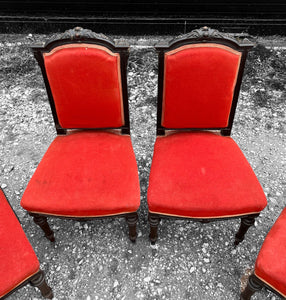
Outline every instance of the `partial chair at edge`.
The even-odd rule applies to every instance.
[[[264,287],[273,292],[282,298],[286,300],[286,209],[285,207],[267,235],[259,252],[255,265],[254,272],[249,278],[247,287],[241,294],[240,300],[250,300],[252,295]]]
[[[24,193],[21,202],[22,207],[27,210],[34,220],[43,230],[49,240],[54,241],[54,234],[47,222],[47,217],[59,217],[83,220],[102,217],[125,217],[129,227],[129,237],[132,242],[136,240],[136,226],[138,218],[137,211],[140,204],[140,192],[137,166],[130,135],[130,131],[126,73],[127,61],[129,53],[127,44],[122,41],[116,44],[107,37],[101,34],[97,34],[89,30],[78,27],[60,34],[55,35],[42,46],[33,46],[32,51],[40,66],[44,80],[57,132],[57,136],[53,141],[41,160]]]
[[[39,288],[43,297],[49,299],[53,299],[53,294],[51,288],[46,284],[44,272],[40,269],[40,265],[35,253],[22,228],[17,217],[5,196],[4,192],[0,188],[0,239],[1,243],[0,250],[0,300],[4,299],[13,293],[18,289],[30,283],[33,286]]]
[[[254,45],[247,40],[241,40],[207,27],[204,27],[181,36],[169,42],[161,42],[155,46],[158,54],[159,63],[157,117],[157,135],[149,179],[149,184],[147,197],[149,209],[150,239],[152,243],[156,242],[158,235],[158,226],[161,218],[186,218],[203,222],[232,218],[241,218],[241,225],[235,237],[235,245],[242,241],[249,227],[254,224],[255,219],[268,203],[263,190],[246,158],[236,143],[230,136],[247,54]]]

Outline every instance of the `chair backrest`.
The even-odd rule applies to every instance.
[[[222,134],[226,135],[230,135],[232,125],[244,68],[247,53],[253,45],[248,41],[239,41],[229,36],[206,27],[204,27],[182,36],[166,44],[160,43],[155,46],[159,56],[158,110],[157,121],[157,134],[164,134],[166,129],[187,130],[185,129],[202,130],[221,130]]]
[[[76,27],[75,29],[69,30],[62,34],[57,35],[53,37],[43,46],[31,46],[32,50],[41,68],[49,98],[53,114],[54,119],[58,133],[65,133],[66,129],[89,129],[120,128],[123,133],[129,133],[129,119],[127,89],[126,70],[128,55],[128,45],[121,41],[120,45],[115,45],[113,41],[101,34],[97,34],[89,30]]]

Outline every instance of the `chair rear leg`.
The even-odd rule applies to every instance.
[[[237,245],[244,240],[245,234],[252,225],[254,225],[255,219],[260,214],[255,214],[255,215],[244,217],[241,218],[241,222],[240,227],[238,231],[235,236],[235,240],[234,244]]]
[[[31,214],[32,217],[33,215],[33,219],[35,223],[36,224],[44,231],[46,238],[50,240],[51,242],[55,242],[54,232],[51,229],[47,221],[47,217],[42,216],[37,214]]]
[[[47,284],[45,280],[45,276],[43,271],[41,270],[31,278],[30,283],[31,285],[36,287],[39,288],[40,291],[43,297],[47,299],[53,299],[53,294],[52,290]]]
[[[243,292],[242,292],[240,296],[240,300],[250,300],[252,295],[257,291],[261,290],[262,288],[262,286],[255,275],[253,274],[249,277],[247,286]]]
[[[137,212],[133,212],[135,213],[131,213],[126,216],[126,220],[129,228],[129,239],[133,242],[135,242],[137,237],[137,233],[136,228],[138,220],[138,216]]]
[[[149,212],[148,218],[150,226],[150,232],[149,237],[151,244],[155,244],[158,238],[158,226],[160,222],[160,217],[156,214],[151,213]]]

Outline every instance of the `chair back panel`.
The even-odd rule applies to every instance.
[[[241,60],[241,52],[235,50],[227,46],[213,43],[199,43],[197,44],[185,45],[165,53],[164,62],[164,72],[162,114],[162,125],[166,128],[212,128],[227,127],[228,125],[234,92]]]
[[[105,47],[98,45],[80,43],[82,44],[69,44],[56,47],[49,52],[43,53],[44,62],[47,76],[53,97],[60,126],[64,128],[112,128],[124,126],[124,116],[121,79],[120,66],[120,55],[111,51]]]

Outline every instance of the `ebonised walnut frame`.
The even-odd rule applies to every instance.
[[[158,55],[158,88],[157,111],[157,136],[164,136],[166,131],[219,131],[222,136],[230,136],[241,85],[243,73],[248,52],[254,45],[246,39],[235,38],[230,35],[208,27],[204,27],[191,31],[190,33],[184,34],[168,42],[167,41],[163,41],[154,46]],[[162,126],[162,109],[163,99],[164,77],[164,61],[165,53],[185,45],[196,44],[199,43],[213,43],[227,46],[242,53],[236,84],[234,91],[230,113],[228,127],[218,128],[166,128]],[[237,245],[244,240],[244,236],[247,231],[255,222],[255,218],[259,216],[259,213],[247,215],[222,218],[199,219],[195,218],[179,217],[174,217],[166,215],[149,212],[148,218],[150,226],[150,231],[149,238],[152,244],[156,243],[158,236],[158,227],[161,218],[184,218],[205,223],[217,220],[221,220],[237,218],[241,218],[241,222],[240,227],[235,236],[235,240],[234,244]]]
[[[58,135],[65,135],[68,130],[73,130],[79,128],[63,128],[59,123],[52,92],[47,76],[46,70],[45,68],[43,54],[49,52],[56,47],[68,44],[79,44],[83,43],[88,44],[94,44],[105,47],[115,53],[120,54],[120,62],[121,82],[123,105],[124,121],[124,125],[118,128],[86,128],[83,130],[106,130],[113,129],[120,130],[122,135],[130,135],[130,127],[128,101],[127,78],[127,65],[129,54],[129,44],[124,40],[120,39],[116,43],[105,35],[96,33],[90,30],[79,27],[74,28],[53,36],[45,43],[40,45],[32,45],[31,49],[41,69],[49,100],[56,129]],[[129,228],[129,239],[133,242],[135,242],[137,237],[136,228],[138,217],[137,211],[132,213],[120,214],[103,217],[60,217],[58,218],[72,219],[80,221],[84,221],[96,218],[117,217],[125,217]],[[39,214],[29,212],[36,224],[39,225],[44,232],[46,237],[52,242],[55,242],[54,234],[47,221],[47,217],[51,217],[51,215]]]
[[[1,297],[0,296],[0,300],[5,299],[19,289],[26,285],[30,283],[32,286],[36,287],[40,290],[41,294],[44,298],[51,299],[53,298],[53,293],[51,287],[47,284],[45,280],[45,276],[44,272],[40,269],[37,273],[33,275],[16,287],[8,293]],[[16,217],[20,224],[20,221],[16,213],[7,198],[3,190],[0,187],[0,189],[3,193],[4,194],[8,204]]]
[[[274,289],[270,286],[261,280],[253,273],[254,274],[251,274],[248,280],[247,286],[240,296],[240,300],[250,300],[252,295],[256,292],[261,290],[263,287],[269,290],[274,293],[282,299],[286,299],[283,295],[281,295],[278,291]]]

